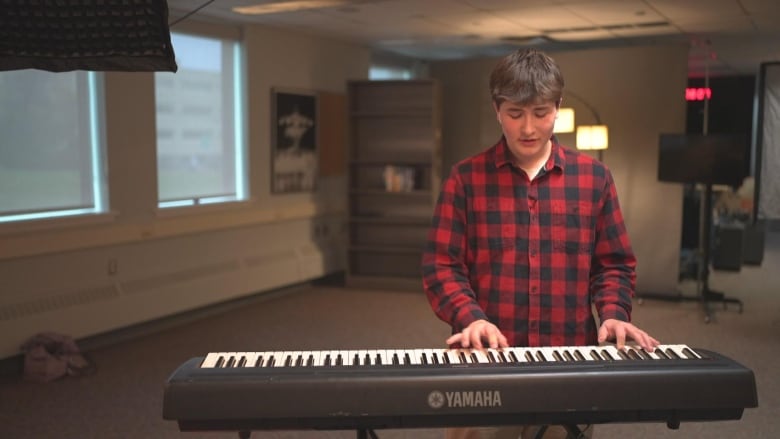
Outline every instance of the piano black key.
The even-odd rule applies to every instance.
[[[224,356],[220,356],[216,363],[215,367],[218,368],[220,368],[224,366],[225,360]]]
[[[331,356],[330,354],[326,354],[325,360],[324,361],[324,365],[326,366],[330,366],[332,361]]]
[[[380,354],[378,353],[377,352],[375,359],[375,364],[380,365],[382,365],[382,358]]]
[[[310,367],[314,365],[314,355],[310,354],[308,357],[305,365]]]
[[[667,348],[665,352],[670,359],[680,359],[679,355],[673,350],[671,348]]]
[[[630,359],[626,352],[625,351],[624,349],[619,349],[617,350],[618,354],[623,360],[627,360]]]
[[[651,359],[650,355],[642,348],[636,348],[635,350],[640,359],[645,360]]]
[[[247,361],[247,357],[242,355],[237,366],[238,367],[243,367],[246,365]]]
[[[397,353],[393,353],[392,362],[393,365],[399,365],[400,363],[399,357],[398,357]]]
[[[269,367],[273,367],[275,364],[276,360],[274,356],[275,355],[270,355],[267,361],[266,366]]]
[[[519,363],[520,361],[518,357],[516,356],[514,351],[510,351],[509,354],[509,356],[512,362]]]
[[[563,351],[564,360],[567,361],[577,361],[568,350],[563,350],[562,353]]]
[[[352,365],[360,365],[360,358],[358,353],[355,353],[353,358]]]
[[[258,355],[258,357],[256,361],[255,362],[254,367],[261,367],[263,364],[263,357],[262,355]]]
[[[364,365],[371,365],[371,361],[370,354],[368,353],[366,353],[364,357]]]
[[[404,363],[402,364],[412,364],[412,362],[410,356],[408,352],[407,351],[404,355]]]
[[[287,368],[288,367],[292,364],[292,356],[288,354],[286,357],[285,355],[284,364]]]
[[[496,363],[497,361],[497,360],[493,352],[494,351],[487,351],[487,353],[488,361],[491,363]]]
[[[526,351],[525,354],[526,359],[530,362],[535,362],[537,361],[531,353],[530,351]]]
[[[338,354],[336,358],[335,364],[338,366],[344,365],[343,364],[343,359],[341,354]]]
[[[656,349],[655,352],[655,354],[663,359],[670,359],[670,357],[662,350],[664,349]]]
[[[626,347],[625,349],[625,353],[628,358],[636,360],[640,360],[641,359],[640,355],[636,352],[636,349],[630,347]]]
[[[227,360],[227,362],[225,366],[226,368],[230,368],[235,366],[235,358],[236,357],[232,356]]]
[[[695,359],[699,357],[693,352],[693,351],[686,347],[682,351],[685,356],[690,359]]]
[[[303,359],[302,355],[298,355],[295,361],[295,366],[299,367],[303,365]]]
[[[548,361],[546,357],[542,351],[540,350],[536,352],[536,356],[539,361],[543,362]]]
[[[553,358],[558,361],[562,362],[565,361],[561,355],[558,350],[554,350],[553,353]]]

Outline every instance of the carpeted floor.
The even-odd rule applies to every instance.
[[[237,437],[236,433],[180,433],[176,424],[161,418],[163,385],[174,369],[187,359],[213,351],[315,350],[357,348],[422,348],[442,346],[449,330],[433,316],[422,294],[356,290],[328,287],[303,287],[286,294],[246,303],[235,309],[90,351],[99,368],[98,373],[90,377],[64,379],[47,384],[24,383],[16,376],[0,376],[0,439],[47,438],[222,438]],[[645,300],[635,306],[635,323],[666,343],[681,343],[718,352],[739,361],[756,373],[760,407],[746,410],[742,420],[683,424],[679,430],[670,430],[663,424],[614,424],[597,426],[596,438],[776,438],[780,432],[780,327],[780,277],[776,271],[780,264],[780,232],[768,236],[765,260],[760,267],[745,267],[739,272],[713,272],[710,283],[712,287],[744,301],[744,313],[714,305],[714,320],[705,324],[700,303]],[[347,431],[293,431],[267,432],[255,431],[252,438],[352,438],[356,433]],[[441,430],[417,430],[377,430],[379,438],[442,438]],[[592,389],[598,393],[614,389]]]

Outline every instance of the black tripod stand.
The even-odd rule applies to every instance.
[[[673,296],[658,294],[644,294],[639,297],[640,305],[644,298],[677,301],[700,301],[704,312],[704,322],[709,323],[712,319],[712,312],[710,306],[711,302],[720,302],[726,311],[729,303],[737,305],[739,314],[744,308],[741,300],[728,297],[722,292],[709,289],[709,265],[711,257],[712,211],[712,203],[713,193],[712,184],[708,183],[705,186],[702,204],[700,211],[700,224],[699,255],[697,265],[697,295],[692,297],[681,294]]]
[[[703,203],[703,238],[701,242],[702,254],[698,268],[699,272],[700,292],[700,296],[705,315],[705,322],[709,323],[711,319],[711,312],[709,306],[709,302],[721,302],[725,310],[727,306],[730,303],[738,305],[738,312],[741,313],[743,308],[742,302],[738,299],[727,297],[724,293],[713,290],[709,288],[709,267],[711,248],[712,216],[712,199],[713,195],[712,184],[706,184]]]

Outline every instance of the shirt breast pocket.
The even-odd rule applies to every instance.
[[[593,203],[579,201],[553,202],[552,225],[552,241],[554,250],[564,252],[568,254],[591,253],[593,249],[596,220],[596,211]]]

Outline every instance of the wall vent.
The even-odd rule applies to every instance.
[[[153,290],[168,285],[186,282],[191,282],[196,279],[214,276],[231,272],[239,269],[239,262],[234,260],[219,263],[209,264],[187,269],[139,279],[127,281],[121,283],[122,292],[129,294]]]
[[[39,297],[10,304],[0,305],[0,321],[7,321],[21,318],[43,313],[96,302],[114,299],[119,296],[119,292],[114,284],[85,289],[44,297]]]

